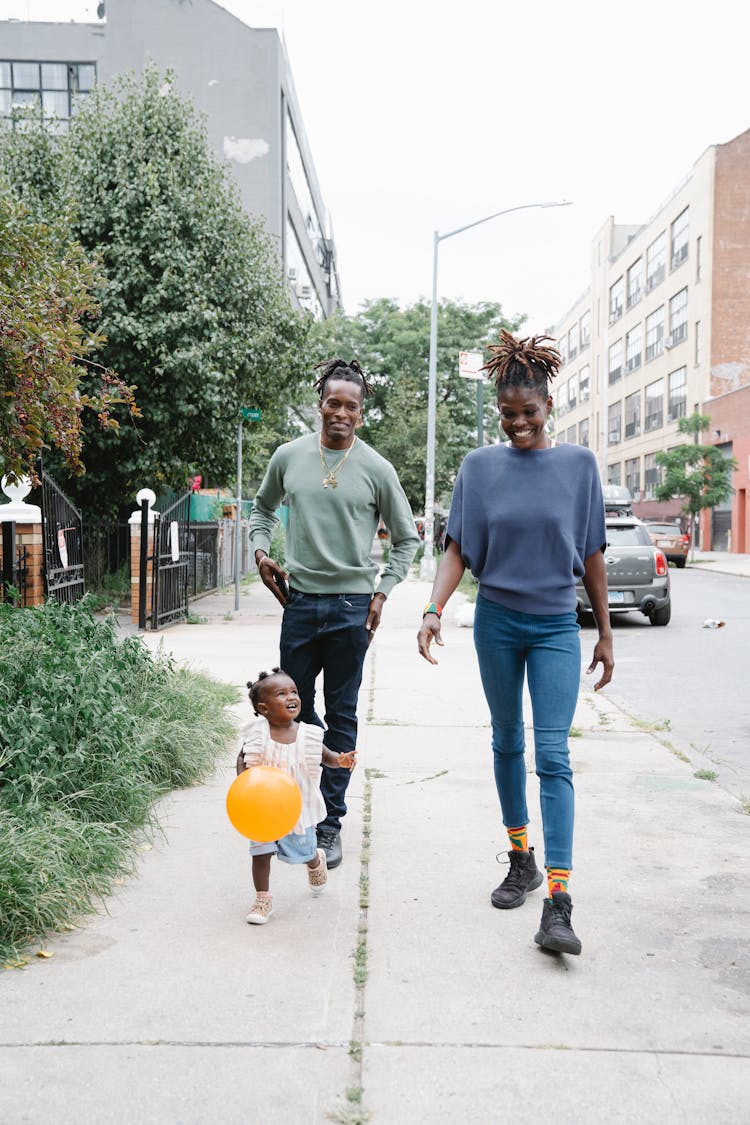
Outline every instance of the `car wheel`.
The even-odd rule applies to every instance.
[[[685,557],[674,561],[677,568],[681,569],[685,567],[686,563]]]
[[[666,605],[652,613],[649,618],[651,624],[655,626],[665,626],[669,623],[671,616],[671,603],[669,600]]]

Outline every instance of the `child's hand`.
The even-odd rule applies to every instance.
[[[339,753],[338,760],[338,764],[339,768],[349,769],[350,773],[355,768],[356,762],[356,750],[343,753]]]

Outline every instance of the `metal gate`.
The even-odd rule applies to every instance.
[[[190,502],[192,494],[190,490],[163,511],[154,515],[151,626],[153,630],[187,617],[188,611],[190,564]]]
[[[41,505],[45,592],[47,598],[51,598],[63,603],[75,603],[84,595],[83,539],[81,514],[46,471],[41,470]]]
[[[14,605],[27,605],[27,580],[28,568],[26,547],[17,545],[15,534],[15,523],[5,521],[2,525],[2,579],[0,583],[0,601],[6,601]]]

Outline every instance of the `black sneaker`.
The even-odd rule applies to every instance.
[[[325,825],[317,828],[317,844],[325,853],[326,857],[327,869],[330,870],[338,866],[342,861],[343,856],[339,829]]]
[[[572,902],[570,896],[564,892],[554,892],[551,899],[544,899],[542,916],[539,929],[534,939],[536,943],[546,949],[576,955],[580,954],[582,946],[571,925]]]
[[[527,892],[537,888],[543,882],[543,876],[536,866],[535,860],[534,849],[530,848],[527,852],[512,850],[508,852],[510,868],[505,880],[491,893],[491,902],[493,906],[502,909],[511,909],[522,905],[526,898]]]

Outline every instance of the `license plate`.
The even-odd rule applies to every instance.
[[[657,540],[657,546],[663,548],[669,548],[672,544],[672,540]]]
[[[625,595],[623,591],[610,591],[608,597],[609,604],[616,604],[625,602]]]

